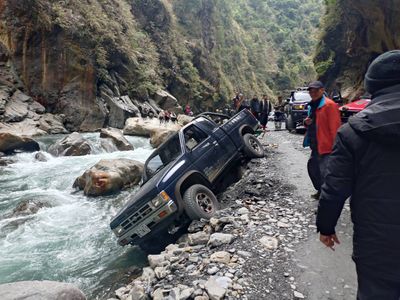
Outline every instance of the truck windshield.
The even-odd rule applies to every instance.
[[[145,164],[144,169],[144,175],[143,181],[146,182],[171,162],[173,161],[182,153],[179,140],[179,134],[175,134],[170,138],[169,138],[165,144],[161,145],[159,149],[156,150],[148,159]]]
[[[294,102],[310,102],[311,100],[311,98],[308,92],[297,92],[296,94],[295,92],[293,98]]]

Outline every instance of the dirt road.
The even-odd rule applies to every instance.
[[[312,232],[309,234],[308,238],[302,241],[296,248],[293,257],[293,261],[296,262],[296,270],[297,276],[295,276],[299,290],[303,291],[307,299],[318,299],[347,300],[356,298],[356,279],[354,263],[351,259],[352,243],[352,225],[350,219],[349,207],[347,203],[345,209],[338,224],[337,233],[342,244],[336,248],[336,251],[332,251],[323,246],[318,240],[318,235]],[[273,162],[277,168],[281,170],[282,179],[291,185],[295,186],[294,195],[298,202],[304,202],[303,206],[305,210],[312,211],[316,210],[318,203],[310,198],[311,194],[315,193],[307,173],[306,165],[310,151],[302,148],[302,135],[289,133],[286,131],[271,131],[264,136],[263,141],[266,144],[272,145],[276,155],[273,158]],[[313,217],[312,224],[315,222],[315,217]]]

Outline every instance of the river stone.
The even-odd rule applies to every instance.
[[[215,263],[219,263],[228,264],[230,261],[231,256],[230,255],[228,252],[224,251],[214,252],[210,257],[210,261]]]
[[[114,193],[131,187],[138,184],[141,180],[144,167],[142,163],[134,160],[126,159],[114,159],[112,160],[102,160],[88,170],[81,176],[76,179],[73,185],[73,187],[84,191],[84,194],[90,196],[99,196]]]
[[[122,131],[118,129],[114,128],[105,128],[100,130],[100,138],[107,139],[111,140],[118,150],[123,151],[127,151],[134,150],[134,147],[130,143],[123,135]]]
[[[35,159],[38,161],[42,162],[46,162],[48,160],[45,154],[46,153],[44,153],[40,151],[41,152],[37,152],[35,155]]]
[[[15,300],[17,299],[32,300],[82,300],[86,299],[85,295],[78,288],[71,284],[58,282],[46,281],[21,281],[19,282],[9,283],[0,285],[0,299],[5,300]]]
[[[68,136],[58,141],[54,144],[49,147],[48,152],[55,156],[81,156],[85,155],[90,154],[92,150],[90,145],[87,140],[86,141],[80,133],[74,132]]]
[[[203,231],[202,231],[191,234],[189,234],[188,237],[189,245],[193,246],[196,245],[206,245],[210,238],[210,234],[207,233]]]
[[[159,280],[165,278],[169,273],[169,272],[166,268],[159,266],[154,269],[155,276],[156,276],[158,280],[159,278]]]
[[[155,273],[151,267],[147,267],[143,268],[143,271],[141,276],[141,280],[147,283],[151,283],[155,278]]]
[[[135,281],[132,288],[128,298],[130,300],[147,300],[149,299],[145,292],[144,288],[142,285]]]
[[[5,154],[10,154],[18,150],[29,152],[39,151],[40,149],[39,144],[35,141],[32,139],[27,137],[23,137],[9,133],[0,133],[0,152],[7,153]]]
[[[25,200],[21,202],[13,209],[12,217],[14,217],[30,215],[37,213],[40,209],[45,207],[49,207],[49,204],[36,200]]]
[[[223,299],[227,291],[227,288],[223,287],[217,280],[217,277],[210,277],[205,284],[205,288],[211,300],[219,300]]]
[[[211,235],[208,244],[209,246],[214,247],[220,246],[224,244],[229,244],[233,241],[234,237],[232,234],[219,233],[215,233]]]
[[[148,255],[148,260],[150,267],[154,269],[159,266],[163,266],[167,263],[167,259],[165,255],[161,254],[157,254],[159,255]]]
[[[277,239],[273,237],[269,236],[263,236],[259,241],[266,249],[271,250],[276,250],[278,246],[279,243]]]

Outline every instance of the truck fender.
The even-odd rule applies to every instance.
[[[249,125],[245,124],[243,125],[239,128],[240,135],[242,136],[248,133],[253,134],[255,133],[253,129]]]
[[[187,173],[178,180],[175,186],[175,196],[177,200],[177,203],[179,215],[183,214],[184,208],[183,198],[183,193],[182,189],[186,190],[188,187],[194,184],[202,184],[207,187],[211,189],[212,186],[208,179],[207,179],[199,172],[194,170]]]

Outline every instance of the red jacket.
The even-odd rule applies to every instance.
[[[321,102],[317,109],[316,114],[316,121],[317,141],[318,151],[319,155],[330,154],[332,151],[333,145],[335,141],[336,135],[338,130],[341,125],[340,115],[337,104],[332,100],[326,97],[324,97]],[[304,146],[309,146],[308,136],[306,135]],[[311,109],[309,109],[309,116],[311,113]]]

